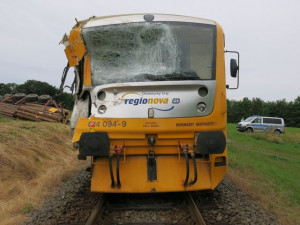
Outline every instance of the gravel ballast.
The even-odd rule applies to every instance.
[[[246,224],[266,224],[275,225],[279,224],[273,216],[269,214],[255,201],[241,191],[226,177],[221,183],[215,191],[205,191],[193,192],[192,195],[207,225],[212,225],[231,224],[235,225]],[[24,225],[36,225],[40,224],[51,225],[61,225],[65,224],[74,225],[85,224],[92,210],[100,197],[100,193],[90,193],[90,173],[85,168],[64,183],[63,186],[59,188],[57,192],[45,198],[46,203],[43,208],[31,212],[28,216],[29,220]],[[164,212],[148,210],[140,211],[129,210],[122,212],[116,217],[116,212],[105,211],[103,216],[108,223],[107,218],[111,219],[111,223],[121,224],[125,222],[139,222],[143,221],[152,222],[163,221],[175,224],[185,223],[192,224],[190,216],[186,212],[186,208],[181,206],[182,210],[167,210]],[[108,224],[106,223],[101,223],[99,219],[97,224]]]

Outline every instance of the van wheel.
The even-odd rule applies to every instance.
[[[274,133],[276,135],[280,135],[281,132],[279,130],[275,130]]]
[[[247,128],[246,131],[248,133],[252,133],[253,132],[252,128]]]

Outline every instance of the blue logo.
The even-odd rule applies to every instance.
[[[172,103],[175,104],[179,104],[180,102],[180,98],[173,98]]]
[[[153,105],[167,105],[169,102],[169,98],[161,97],[163,98],[155,97],[143,97],[140,93],[134,92],[128,92],[122,95],[122,97],[125,105],[135,105],[133,106],[149,104]],[[153,109],[161,111],[169,111],[174,109],[176,107],[174,106],[169,107],[171,108],[165,109],[153,107]],[[173,98],[172,100],[172,104],[179,104],[180,102],[180,98]],[[124,97],[128,95],[133,95],[138,96],[135,98],[126,98]]]

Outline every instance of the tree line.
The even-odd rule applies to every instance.
[[[274,117],[280,117],[284,119],[287,126],[296,127],[300,127],[300,95],[294,101],[288,102],[284,99],[270,102],[265,102],[259,98],[255,98],[251,99],[245,98],[239,101],[233,100],[227,100],[228,118],[228,122],[232,123],[236,123],[240,121],[242,117],[246,118],[250,116],[256,115],[260,115]],[[29,94],[33,94],[42,95],[46,94],[52,96],[57,103],[63,103],[65,108],[72,110],[73,108],[74,101],[73,97],[71,93],[65,93],[65,92],[58,96],[54,96],[58,93],[58,88],[47,83],[35,80],[29,80],[22,84],[10,83],[5,84],[0,82],[0,95],[20,93]]]
[[[300,127],[300,95],[293,101],[288,102],[284,99],[270,102],[270,101],[266,102],[258,98],[253,98],[252,100],[245,98],[239,101],[233,100],[227,100],[228,118],[228,122],[232,123],[236,123],[240,121],[242,117],[246,118],[251,116],[256,115],[275,117],[280,117],[284,119],[286,126],[295,127]]]
[[[63,104],[63,107],[72,110],[74,102],[72,94],[63,92],[61,95],[57,96],[56,95],[58,92],[58,88],[47,83],[48,82],[43,82],[35,80],[27,80],[26,82],[22,84],[11,83],[3,84],[5,83],[0,83],[0,95],[11,94],[21,93],[28,94],[47,95],[50,95],[57,103],[62,104]]]

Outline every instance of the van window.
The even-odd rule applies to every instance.
[[[255,119],[252,123],[261,123],[261,117],[260,119],[259,117]]]
[[[282,124],[281,119],[275,118],[263,118],[263,123],[270,124]]]
[[[249,117],[244,121],[246,122],[250,122],[255,118],[253,117]]]

